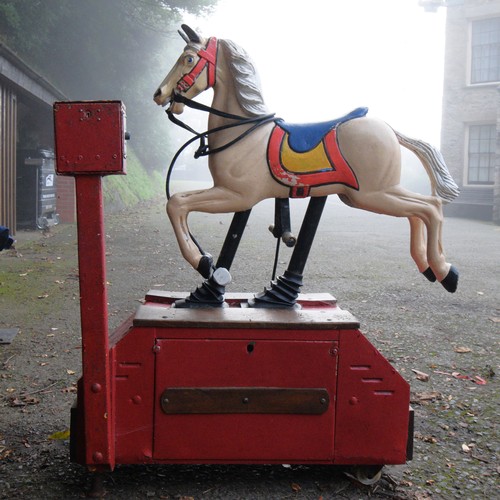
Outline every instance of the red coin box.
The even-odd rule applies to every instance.
[[[125,128],[126,118],[125,107],[121,101],[74,101],[70,102],[56,102],[53,107],[54,113],[56,157],[56,169],[58,174],[65,175],[94,174],[102,175],[115,174],[125,174],[126,147],[125,142]]]

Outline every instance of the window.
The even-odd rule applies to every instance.
[[[496,125],[476,125],[469,127],[468,162],[468,184],[479,184],[488,185],[494,183],[495,158],[496,150],[496,140],[497,136]]]
[[[500,81],[500,17],[473,21],[472,26],[471,51],[471,83],[474,84]]]

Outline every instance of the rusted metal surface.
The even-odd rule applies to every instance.
[[[235,414],[239,413],[278,414],[322,414],[327,410],[330,399],[327,389],[317,388],[306,389],[286,388],[259,388],[255,387],[239,388],[224,388],[174,388],[166,389],[161,393],[160,402],[162,411],[167,414]]]

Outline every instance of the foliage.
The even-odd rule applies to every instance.
[[[119,209],[132,206],[142,201],[145,201],[160,195],[163,190],[163,183],[158,172],[147,173],[135,153],[128,147],[127,156],[126,176],[117,175],[105,176],[103,186],[104,200],[107,207],[113,209]]]
[[[207,14],[216,0],[1,0],[0,5],[0,39],[55,85],[71,100],[87,99],[92,100],[115,99],[123,100],[127,108],[128,125],[137,152],[143,162],[151,170],[158,168],[165,155],[165,139],[161,135],[165,119],[153,103],[152,96],[156,87],[166,74],[164,63],[168,58],[166,51],[174,38],[178,49],[177,31],[183,12]]]

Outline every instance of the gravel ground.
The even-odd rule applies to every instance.
[[[406,499],[493,498],[498,496],[498,392],[499,274],[500,227],[488,223],[458,219],[446,219],[443,239],[448,259],[461,271],[459,289],[454,295],[420,276],[409,256],[408,222],[353,210],[330,198],[306,269],[304,292],[329,292],[361,321],[363,332],[410,384],[415,412],[415,458],[406,465],[386,467],[380,483],[366,488],[351,482],[336,468],[320,466],[121,466],[103,478],[108,497],[128,499],[144,498],[187,499],[245,498],[266,499],[395,498]],[[69,411],[75,397],[75,384],[81,373],[77,267],[75,225],[54,227],[49,233],[25,232],[18,235],[17,252],[0,252],[0,328],[19,328],[12,343],[0,346],[0,498],[83,498],[92,482],[83,467],[69,462]],[[110,325],[112,329],[135,310],[148,288],[191,292],[201,280],[182,259],[165,215],[162,200],[122,213],[106,217]],[[266,227],[273,221],[273,204],[267,201],[254,209],[232,270],[233,282],[227,291],[258,292],[269,283],[275,243]],[[230,221],[230,216],[192,214],[190,227],[209,253],[217,255]],[[293,200],[292,225],[296,234],[305,203]],[[284,269],[291,250],[282,249],[279,272]]]

